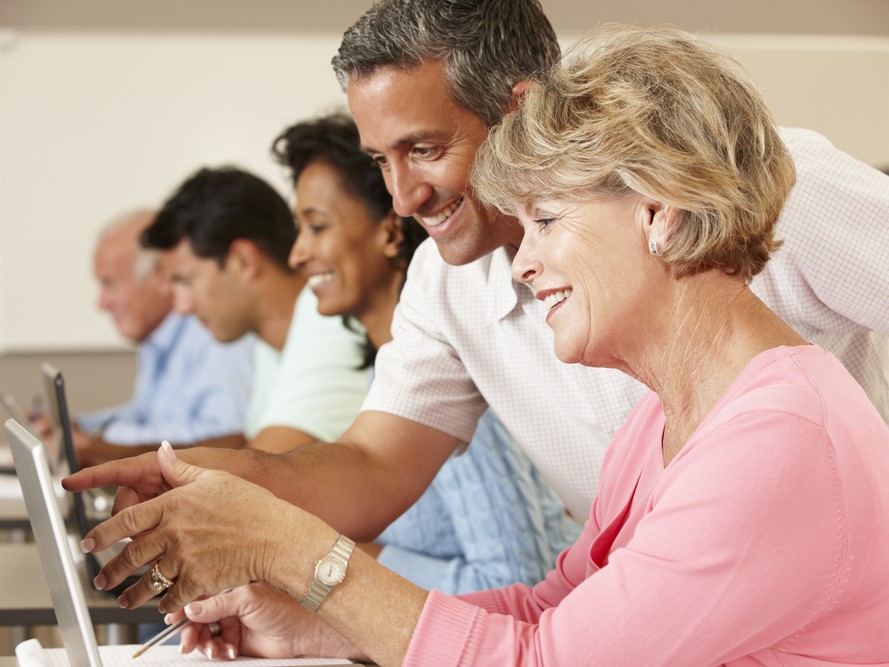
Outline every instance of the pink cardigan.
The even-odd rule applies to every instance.
[[[403,664],[418,667],[461,665],[612,665],[624,667],[634,665],[889,665],[889,430],[854,380],[834,357],[815,346],[770,349],[755,358],[722,396],[676,458],[664,469],[661,446],[665,418],[656,394],[643,398],[617,435],[602,469],[599,493],[579,541],[560,555],[554,570],[533,589],[520,585],[453,598],[431,591]]]

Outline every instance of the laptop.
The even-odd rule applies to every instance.
[[[68,407],[64,380],[60,371],[49,363],[43,363],[42,370],[47,395],[46,399],[47,409],[51,420],[58,420],[58,430],[61,437],[62,447],[70,474],[79,471],[76,450],[73,439],[73,428]],[[76,491],[73,495],[74,517],[81,540],[90,530],[107,517],[90,516],[88,509],[88,501],[92,496]],[[101,552],[86,554],[87,570],[90,580],[94,579],[104,565],[122,550],[127,541],[123,541]],[[107,592],[117,597],[123,590],[136,582],[143,571],[129,577],[116,587]]]
[[[7,412],[9,417],[13,419],[25,428],[33,435],[39,439],[39,434],[14,397],[9,393],[0,388],[0,402]],[[0,473],[9,474],[14,474],[14,467],[8,446],[4,443],[0,448]],[[50,459],[54,459],[51,455]]]

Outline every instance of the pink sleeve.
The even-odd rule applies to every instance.
[[[442,665],[532,665],[719,664],[773,644],[824,612],[836,594],[846,549],[845,520],[837,509],[842,503],[833,448],[820,425],[779,412],[758,411],[721,424],[718,433],[686,447],[665,472],[626,547],[615,550],[601,571],[588,559],[590,534],[586,528],[579,543],[561,555],[558,568],[537,588],[513,587],[460,600],[432,592],[426,603],[404,664],[427,667]]]

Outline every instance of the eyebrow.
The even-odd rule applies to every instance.
[[[397,148],[412,144],[428,141],[440,141],[446,137],[446,133],[439,131],[430,131],[419,132],[407,135],[398,139],[395,143],[391,145],[391,148]],[[360,150],[367,154],[383,152],[380,150],[361,143]]]

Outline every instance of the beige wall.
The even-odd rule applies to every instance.
[[[369,0],[334,0],[326,2],[310,0],[153,0],[146,2],[112,0],[1,0],[0,5],[0,24],[23,28],[184,29],[268,29],[290,31],[315,31],[340,33],[371,4]],[[737,33],[874,35],[889,36],[889,2],[881,0],[747,0],[740,2],[705,0],[540,0],[557,31],[566,32],[591,27],[605,20],[632,23],[674,23],[688,30],[714,30]]]
[[[269,142],[287,123],[340,106],[344,101],[328,65],[344,27],[370,4],[364,1],[305,2],[301,0],[155,0],[151,2],[53,0],[0,0],[0,355],[62,350],[79,352],[123,349],[108,319],[95,309],[96,288],[90,276],[91,249],[96,231],[118,212],[137,206],[159,204],[175,185],[198,166],[233,162],[259,173],[286,194],[285,176],[268,157]],[[750,0],[744,3],[622,0],[578,3],[574,0],[542,0],[565,45],[599,21],[671,22],[690,30],[706,30],[708,37],[728,48],[750,71],[783,124],[811,127],[827,134],[839,147],[874,165],[889,164],[889,3],[885,0]]]

